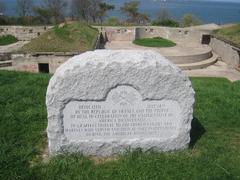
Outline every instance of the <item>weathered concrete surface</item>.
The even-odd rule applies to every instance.
[[[240,72],[238,71],[234,68],[230,66],[224,62],[222,61],[218,61],[217,63],[208,67],[203,69],[191,70],[185,70],[184,73],[191,77],[222,77],[227,79],[233,82],[235,81],[239,81],[240,79]]]
[[[189,80],[180,70],[158,53],[151,51],[128,51],[124,50],[116,51],[102,50],[100,51],[88,52],[72,58],[58,68],[56,72],[50,81],[47,92],[46,101],[48,113],[48,128],[49,150],[51,155],[67,152],[74,153],[78,152],[85,155],[108,156],[124,152],[128,149],[132,149],[141,148],[145,151],[149,150],[164,151],[168,151],[186,148],[190,141],[190,136],[191,122],[193,115],[194,92]],[[166,139],[162,138],[120,139],[114,139],[110,140],[98,139],[75,141],[67,139],[64,133],[63,120],[63,111],[68,103],[72,101],[86,102],[91,101],[99,102],[104,101],[108,94],[112,89],[122,85],[126,85],[131,87],[138,91],[141,96],[143,101],[152,101],[171,100],[177,102],[181,108],[178,125],[176,129],[178,133],[175,135]]]
[[[106,33],[107,40],[110,42],[115,41],[132,41],[136,39],[142,38],[159,37],[159,36],[165,38],[172,40],[178,43],[178,42],[185,41],[192,43],[193,42],[200,44],[202,39],[202,35],[207,34],[208,34],[213,30],[218,29],[221,27],[215,24],[207,24],[205,25],[198,26],[183,28],[162,27],[156,26],[145,26],[123,27],[111,27],[107,26],[101,27],[97,26],[95,27],[99,29],[99,31],[102,31]]]
[[[39,64],[45,63],[43,64],[49,64],[49,73],[51,73],[53,74],[59,66],[65,62],[71,57],[74,55],[70,54],[59,54],[59,56],[56,52],[56,54],[40,54],[42,55],[37,54],[33,55],[29,54],[13,54],[12,57],[12,63],[14,70],[19,71],[27,72],[31,72],[35,73],[39,72]]]
[[[122,49],[135,50],[153,50],[160,53],[168,59],[175,64],[182,64],[198,62],[212,57],[212,48],[207,45],[203,45],[192,42],[188,42],[186,41],[182,42],[178,42],[178,43],[175,47],[161,48],[148,47],[140,46],[134,44],[130,41],[111,41],[113,42],[108,42],[105,46],[106,49],[118,50]]]
[[[240,64],[240,49],[233,46],[223,41],[213,37],[211,39],[210,45],[215,53],[216,53],[220,56],[222,60],[228,64],[233,67],[238,67]]]
[[[30,41],[19,41],[13,44],[2,46],[0,46],[0,53],[8,53],[16,51],[23,47],[23,46],[29,42]]]
[[[9,34],[15,36],[18,40],[23,41],[28,41],[39,36],[40,35],[46,32],[52,28],[52,26],[0,26],[0,36],[4,35],[8,35]]]

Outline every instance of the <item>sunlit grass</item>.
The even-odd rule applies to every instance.
[[[116,160],[103,163],[97,164],[89,158],[78,155],[72,155],[58,156],[51,159],[45,164],[35,158],[40,155],[46,144],[46,138],[47,116],[45,102],[46,89],[50,76],[45,74],[37,74],[0,71],[0,179],[51,179],[87,179],[91,180],[96,179],[107,179],[111,180],[118,179],[223,179],[240,179],[240,131],[240,81],[232,83],[225,79],[211,78],[191,78],[196,94],[196,101],[194,109],[194,119],[192,125],[191,138],[192,140],[189,149],[172,153],[158,153],[152,152],[144,153],[139,150],[120,156]]]

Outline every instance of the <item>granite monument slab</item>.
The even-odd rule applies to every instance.
[[[65,153],[80,153],[86,155],[105,156],[109,156],[140,148],[145,151],[149,150],[162,151],[170,151],[187,148],[190,141],[190,133],[193,110],[194,98],[194,91],[188,78],[174,65],[158,53],[153,51],[119,50],[96,50],[73,57],[58,69],[50,81],[47,92],[48,128],[49,151],[51,155]]]

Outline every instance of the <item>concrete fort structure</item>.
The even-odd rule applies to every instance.
[[[0,26],[0,36],[7,35],[12,35],[16,37],[19,41],[28,41],[39,36],[44,33],[51,29],[54,26]]]
[[[218,56],[212,52],[212,48],[207,45],[202,45],[202,43],[209,43],[210,33],[213,29],[219,28],[219,26],[213,24],[186,28],[180,28],[158,27],[153,26],[119,27],[107,27],[109,26],[102,27],[96,26],[104,35],[104,40],[107,42],[104,48],[113,50],[120,49],[127,49],[142,50],[151,49],[157,51],[183,70],[199,69],[207,67],[213,64],[218,60]],[[34,52],[30,53],[24,54],[18,53],[12,53],[11,58],[6,61],[12,65],[12,69],[19,71],[42,72],[55,73],[56,68],[73,56],[82,52]],[[11,34],[15,36],[20,40],[29,40],[36,37],[50,29],[50,26],[25,27],[19,26],[1,26],[0,28],[2,32],[1,34]],[[150,37],[162,37],[173,41],[177,43],[177,47],[167,48],[153,48],[138,46],[132,43],[133,40],[141,38],[148,38]],[[98,47],[98,42],[96,42],[96,47]],[[3,65],[7,63],[2,62]]]
[[[66,153],[80,153],[84,155],[103,156],[109,156],[140,148],[144,151],[150,150],[159,151],[172,151],[187,148],[190,141],[191,122],[193,117],[194,91],[188,78],[179,69],[158,53],[153,51],[123,50],[96,50],[98,51],[87,52],[72,58],[58,68],[56,72],[49,82],[46,99],[48,115],[48,129],[49,151],[51,155]]]

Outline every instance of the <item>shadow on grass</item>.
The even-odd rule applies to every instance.
[[[190,148],[193,148],[196,143],[202,136],[205,132],[206,132],[204,128],[197,118],[195,116],[192,122],[192,126],[190,134],[191,139],[190,144]]]

